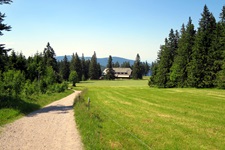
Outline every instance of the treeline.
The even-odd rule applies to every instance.
[[[176,87],[185,87],[208,88],[216,87],[221,88],[225,88],[225,7],[224,5],[220,14],[220,19],[217,23],[213,15],[205,5],[199,22],[199,26],[196,31],[192,22],[191,18],[189,18],[187,25],[182,25],[180,32],[170,29],[169,37],[165,39],[164,45],[161,45],[158,54],[157,60],[153,63],[151,68],[152,72],[152,76],[150,77],[149,84],[151,86],[156,86],[165,88]]]
[[[118,62],[113,63],[113,61],[111,55],[109,57],[107,66],[102,66],[97,62],[97,58],[96,53],[95,51],[90,60],[88,58],[86,61],[83,53],[81,58],[77,53],[73,53],[71,61],[68,61],[68,59],[66,55],[64,56],[63,60],[58,62],[59,72],[63,80],[67,81],[71,81],[70,78],[70,72],[75,71],[77,75],[77,80],[76,82],[88,80],[98,80],[102,76],[102,72],[106,67],[109,68],[118,67],[125,68],[129,68],[133,69],[133,72],[132,77],[135,79],[142,79],[142,75],[147,75],[149,72],[149,67],[150,67],[147,61],[146,62],[142,62],[141,63],[139,54],[137,54],[134,64],[131,65],[128,61],[126,63],[126,61],[121,64]],[[137,76],[136,74],[142,74]],[[108,78],[103,78],[106,79],[110,79]],[[112,79],[114,78],[109,78]]]
[[[0,49],[1,66],[0,71],[0,92],[1,90],[0,97],[14,96],[18,97],[19,96],[24,96],[28,97],[34,94],[40,94],[56,92],[62,92],[68,88],[67,83],[62,80],[58,69],[57,62],[55,58],[55,52],[48,42],[46,47],[42,53],[38,53],[31,57],[26,58],[22,53],[16,54],[13,50],[9,56],[3,46]]]

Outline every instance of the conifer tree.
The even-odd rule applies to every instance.
[[[220,21],[218,22],[216,31],[217,39],[218,40],[214,41],[214,46],[217,50],[218,49],[217,53],[215,57],[217,57],[217,61],[215,62],[217,67],[216,67],[219,71],[217,72],[216,79],[216,85],[220,88],[221,88],[225,89],[225,37],[225,6],[223,6],[222,11],[220,14]]]
[[[149,73],[150,67],[147,61],[141,64],[143,64],[143,75],[145,75],[145,76]]]
[[[88,79],[88,69],[89,67],[86,62],[84,56],[84,54],[82,54],[81,62],[82,70],[82,81],[84,81]]]
[[[123,68],[131,68],[130,62],[128,61],[126,61],[122,63],[121,66]]]
[[[143,74],[142,73],[142,64],[141,63],[139,54],[137,54],[134,64],[132,74],[132,78],[135,79],[142,79]]]
[[[113,62],[113,67],[118,68],[120,67],[120,65],[118,61],[117,60],[114,64]]]
[[[0,43],[0,71],[5,71],[8,57],[7,52],[11,50],[12,49],[7,49],[3,46],[5,45]],[[4,16],[6,15],[0,12],[0,36],[4,35],[3,34],[3,31],[9,31],[11,30],[11,26],[8,25],[3,23],[4,20],[6,16]],[[5,4],[9,4],[13,2],[10,0],[0,0],[0,5]]]
[[[107,70],[106,79],[111,80],[115,79],[115,70],[114,72],[113,67],[112,60],[113,62],[111,55],[109,55],[107,67]]]
[[[96,80],[94,79],[99,79],[99,67],[97,61],[96,53],[94,51],[94,53],[91,59],[89,69],[89,75],[90,79]]]
[[[188,77],[188,64],[190,63],[191,59],[192,51],[194,43],[195,33],[194,26],[192,23],[192,21],[190,17],[185,29],[184,23],[182,26],[181,31],[181,37],[179,40],[177,52],[177,56],[176,56],[172,67],[171,70],[170,78],[175,84],[176,85],[180,87],[187,87],[188,85],[187,81]]]
[[[70,73],[70,65],[68,61],[67,56],[65,55],[62,62],[62,75],[63,79],[67,81],[69,77]]]
[[[202,14],[202,18],[200,19],[198,31],[196,37],[195,44],[193,48],[193,58],[191,63],[190,64],[191,71],[189,77],[189,81],[190,85],[196,87],[200,88],[207,87],[213,87],[213,82],[215,75],[211,69],[212,68],[212,64],[214,61],[210,56],[214,55],[210,48],[212,46],[212,42],[214,37],[214,31],[216,23],[212,13],[210,13],[206,5],[205,4],[204,9]]]
[[[56,55],[54,49],[51,47],[49,42],[48,41],[46,48],[44,50],[44,62],[46,66],[51,66],[55,72],[58,72],[57,62],[55,57]]]

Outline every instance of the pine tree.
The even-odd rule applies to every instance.
[[[153,75],[154,81],[158,87],[165,87],[163,88],[167,87],[167,83],[169,79],[170,66],[169,64],[170,60],[169,53],[170,53],[168,47],[168,41],[166,37],[165,42],[165,44],[160,46],[160,49],[158,55],[158,60],[157,71],[155,77]]]
[[[70,72],[70,65],[68,61],[67,56],[65,55],[62,62],[62,76],[64,80],[68,81],[69,76]]]
[[[44,52],[44,62],[46,66],[51,66],[55,72],[58,72],[57,62],[55,57],[56,55],[54,49],[51,47],[49,42],[48,41],[46,48],[45,47],[43,54]]]
[[[204,9],[202,14],[202,18],[200,19],[198,31],[196,37],[195,44],[193,48],[193,58],[191,63],[190,64],[191,72],[189,76],[189,81],[191,85],[192,86],[200,88],[209,87],[213,87],[213,83],[215,78],[215,75],[212,70],[212,63],[215,61],[210,57],[214,54],[213,53],[210,48],[211,47],[214,36],[214,31],[216,23],[212,13],[210,13],[206,5],[205,4]]]
[[[185,29],[184,23],[182,26],[181,31],[181,37],[179,40],[178,44],[177,55],[175,58],[173,65],[171,69],[170,79],[179,87],[187,87],[188,85],[187,81],[188,77],[188,66],[191,60],[192,51],[194,43],[195,33],[194,26],[192,23],[192,21],[190,17],[187,25]]]
[[[88,79],[88,69],[89,67],[86,62],[84,56],[84,54],[82,54],[81,62],[82,70],[82,81],[84,81]]]
[[[78,76],[78,80],[81,81],[82,79],[82,70],[81,61],[77,53],[75,53],[75,60],[74,64],[75,70],[76,71]]]
[[[39,81],[45,73],[46,65],[45,67],[43,55],[42,53],[37,53],[33,56],[35,57],[29,57],[27,61],[27,71],[26,78],[32,80],[30,81],[34,81],[35,79]]]
[[[99,67],[97,63],[97,59],[95,51],[91,59],[89,69],[89,75],[90,79],[96,80],[94,79],[99,79]]]
[[[142,79],[143,74],[142,73],[142,64],[141,63],[139,54],[137,54],[134,64],[132,72],[132,78],[135,79]]]
[[[149,74],[150,67],[147,61],[144,63],[143,64],[143,75],[147,76],[148,72]]]
[[[225,89],[225,37],[225,6],[223,6],[222,11],[220,14],[220,21],[218,22],[216,31],[217,39],[214,44],[215,48],[218,49],[217,53],[215,57],[217,57],[218,58],[216,62],[215,62],[217,67],[219,71],[217,72],[216,79],[216,83],[219,88],[221,88]]]
[[[157,81],[157,68],[159,67],[157,67],[159,63],[160,62],[156,61],[154,63],[153,61],[150,67],[151,75],[149,79],[148,85],[151,87],[155,86],[155,84],[156,86],[158,82]]]
[[[76,67],[75,66],[75,54],[73,52],[70,64],[70,69],[71,71],[75,71]]]
[[[27,61],[25,57],[22,53],[22,51],[19,55],[18,57],[17,55],[16,68],[16,69],[22,71],[20,72],[25,72],[26,74],[27,70]]]
[[[113,63],[113,67],[115,68],[119,68],[120,66],[119,62],[117,60],[116,63]]]
[[[126,61],[122,63],[121,66],[123,68],[131,68],[130,62],[128,61]]]
[[[106,79],[111,80],[115,79],[115,71],[113,69],[113,65],[112,60],[113,62],[111,55],[109,55],[107,67],[107,70]]]
[[[167,39],[166,37],[165,41],[165,45],[163,45],[160,47],[160,51],[158,55],[158,66],[156,75],[155,80],[156,82],[157,80],[157,85],[160,87],[173,87],[177,85],[172,81],[170,76],[171,72],[171,68],[175,58],[177,54],[177,50],[178,46],[179,35],[178,31],[175,31],[175,35],[173,29],[171,29],[169,34],[169,38]]]
[[[3,71],[5,71],[8,58],[7,52],[8,52],[12,49],[5,49],[4,44],[0,44],[0,72]],[[0,11],[0,36],[4,35],[3,34],[3,31],[9,31],[11,30],[11,26],[8,25],[3,23],[5,17],[6,17],[4,13],[3,15]],[[10,0],[0,0],[0,5],[5,4],[9,4],[13,2]]]

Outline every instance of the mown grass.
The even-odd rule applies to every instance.
[[[7,103],[4,105],[5,104],[1,104],[0,113],[0,126],[4,125],[13,121],[31,112],[41,108],[42,107],[52,102],[60,99],[72,93],[74,91],[70,90],[66,90],[65,92],[61,93],[42,94],[37,95],[33,95],[28,98],[18,97],[19,98],[11,97],[0,98],[4,100],[0,103]]]
[[[79,89],[84,89],[85,86],[87,89],[80,101],[75,104],[75,111],[76,121],[80,130],[83,142],[86,149],[225,149],[225,94],[224,90],[210,89],[176,89],[178,88],[168,89],[148,88],[146,80],[119,80],[115,81],[92,81],[82,82],[77,85]],[[88,96],[91,100],[90,108],[87,107],[87,102]]]

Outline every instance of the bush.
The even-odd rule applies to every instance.
[[[14,95],[18,96],[22,90],[24,85],[25,79],[25,77],[23,73],[21,73],[21,71],[10,70],[8,71],[3,73],[3,83],[4,89],[8,96],[9,95]]]
[[[78,81],[78,76],[76,71],[71,71],[70,75],[69,76],[69,81],[72,82],[73,87],[74,85],[75,87],[77,82],[78,83],[79,79]]]

